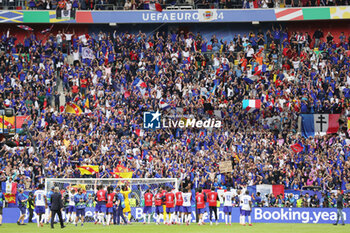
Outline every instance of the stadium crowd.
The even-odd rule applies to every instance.
[[[99,165],[99,172],[88,177],[110,178],[115,167],[120,164],[131,170],[134,178],[179,178],[186,187],[190,182],[194,188],[228,187],[237,188],[260,184],[283,184],[286,189],[300,190],[306,186],[319,186],[324,191],[337,189],[347,190],[346,185],[350,182],[348,137],[345,116],[349,114],[349,50],[350,38],[343,34],[338,38],[318,30],[309,34],[288,31],[279,25],[265,32],[260,31],[234,36],[229,41],[213,36],[207,39],[199,33],[169,32],[155,33],[148,36],[143,32],[133,34],[126,32],[100,33],[80,36],[70,32],[48,33],[45,40],[39,40],[33,33],[20,41],[10,33],[1,35],[0,76],[0,109],[8,107],[15,109],[18,115],[30,115],[29,130],[38,149],[37,154],[27,135],[16,135],[13,140],[26,146],[12,147],[4,145],[5,139],[1,140],[0,159],[0,183],[10,179],[18,182],[18,188],[33,189],[46,178],[82,178],[77,165]],[[219,129],[198,129],[194,128],[143,130],[143,111],[159,111],[165,116],[173,111],[202,118],[213,117],[218,110],[223,124]],[[311,138],[303,138],[298,131],[298,117],[299,113],[341,113],[339,133]],[[261,109],[253,112],[241,109],[243,99],[262,99]],[[65,113],[59,95],[64,95],[66,103],[74,103],[84,111],[80,114]],[[219,161],[232,160],[233,172],[225,174],[219,172]],[[82,58],[82,47],[90,47],[95,59]],[[290,148],[297,142],[304,147],[297,153]],[[70,65],[64,57],[65,52],[72,55],[74,62]],[[270,197],[270,205],[280,205],[282,200]],[[262,65],[267,66],[261,73],[256,70]],[[65,88],[61,94],[57,89],[61,84]],[[283,204],[291,201],[283,198]],[[318,205],[324,201],[318,200]]]

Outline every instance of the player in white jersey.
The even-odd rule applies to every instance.
[[[188,189],[187,192],[183,192],[182,194],[183,200],[183,212],[185,215],[185,221],[188,226],[191,222],[191,213],[192,215],[191,206],[191,198],[192,196],[191,189]]]
[[[238,200],[237,199],[238,203],[240,212],[239,222],[241,226],[242,224],[243,219],[242,210],[242,198],[244,194],[242,191],[243,190],[237,190],[237,194]]]
[[[41,184],[39,184],[38,188],[39,189],[34,192],[34,196],[35,204],[34,202],[35,207],[35,211],[37,216],[37,223],[38,227],[43,226],[43,221],[44,223],[45,219],[43,216],[45,214],[45,210],[48,206],[47,203],[47,199],[45,193],[45,192],[43,189],[43,185]]]
[[[231,191],[230,187],[228,187],[226,192],[223,193],[222,196],[224,199],[224,204],[225,222],[227,226],[228,224],[228,217],[230,226],[232,221],[231,215],[232,209],[232,203],[234,195],[235,194]]]
[[[248,218],[249,226],[252,226],[251,221],[251,217],[252,203],[252,199],[250,195],[249,197],[249,191],[247,190],[245,194],[244,196],[243,194],[241,201],[242,199],[242,213],[243,217],[242,220],[242,224],[245,225],[245,216],[249,217]]]
[[[68,193],[68,208],[66,220],[67,224],[68,222],[72,222],[74,225],[75,213],[75,200],[74,202],[75,190],[72,188],[71,187]]]

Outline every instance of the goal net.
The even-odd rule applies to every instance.
[[[94,209],[95,204],[94,199],[97,190],[97,186],[102,185],[105,190],[108,186],[112,186],[113,188],[120,187],[120,188],[126,185],[130,188],[130,192],[128,196],[130,204],[131,214],[131,221],[136,222],[140,221],[143,216],[144,194],[149,188],[154,195],[160,187],[169,187],[173,189],[178,189],[178,180],[175,178],[165,178],[143,179],[133,178],[129,179],[123,178],[112,178],[108,179],[98,178],[46,178],[45,181],[45,192],[47,193],[54,187],[59,187],[59,188],[63,194],[67,189],[69,187],[76,189],[82,188],[87,194],[88,200],[86,211],[86,221],[93,221]]]

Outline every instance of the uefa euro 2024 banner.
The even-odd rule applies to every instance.
[[[253,208],[252,215],[252,221],[255,223],[323,223],[328,224],[336,222],[337,213],[335,208]],[[19,216],[19,208],[5,208],[3,215],[3,223],[15,223]],[[144,220],[143,219],[143,207],[133,207],[132,211],[134,218],[140,221]],[[233,208],[232,215],[232,222],[239,222],[239,208]],[[92,221],[94,213],[94,208],[87,208],[86,213],[87,221]],[[218,214],[219,222],[224,222],[224,216],[223,207],[218,207]],[[350,214],[350,209],[343,209],[345,223],[347,223],[347,218]],[[196,208],[192,207],[192,220],[195,221],[195,209]],[[205,222],[209,221],[208,211],[204,215]],[[28,210],[25,219],[28,220]]]

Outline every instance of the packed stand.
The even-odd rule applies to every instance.
[[[11,179],[26,189],[31,189],[44,182],[45,177],[76,178],[83,177],[76,165],[99,165],[99,172],[92,177],[111,178],[113,170],[117,165],[122,165],[131,170],[134,178],[177,178],[192,184],[193,188],[230,187],[235,189],[258,184],[283,184],[286,189],[300,190],[307,186],[318,186],[324,191],[338,189],[346,190],[346,186],[350,181],[348,136],[346,124],[342,124],[338,134],[303,138],[298,132],[298,113],[342,113],[341,121],[345,122],[344,116],[349,115],[349,35],[341,35],[337,43],[330,33],[326,34],[320,30],[307,34],[288,31],[277,25],[270,30],[235,35],[228,41],[215,36],[207,39],[199,33],[169,32],[155,33],[149,37],[143,32],[133,34],[122,32],[76,35],[73,31],[50,34],[45,42],[38,39],[32,34],[20,41],[11,33],[1,35],[0,74],[0,109],[7,107],[14,108],[18,115],[31,115],[30,131],[40,153],[36,154],[30,140],[24,135],[18,135],[12,140],[26,144],[26,147],[10,147],[2,145],[0,152],[1,183]],[[163,114],[176,108],[182,109],[183,114],[208,117],[217,109],[223,113],[223,126],[219,129],[169,129],[147,130],[141,135],[144,111],[160,110]],[[241,108],[243,99],[261,99],[263,104],[260,111],[249,112]],[[65,113],[59,95],[64,95],[65,103],[73,103],[81,107],[83,113],[79,115]],[[232,160],[233,172],[229,174],[221,174],[218,169],[219,161]],[[255,82],[246,78],[260,65],[266,65],[266,69]],[[94,52],[95,59],[82,58],[82,47],[88,47]],[[303,152],[296,153],[289,147],[296,143],[303,145]],[[72,55],[74,62],[69,65],[62,52]],[[169,104],[170,108],[163,110],[160,106],[161,101]],[[64,89],[63,94],[57,91],[61,83]],[[140,79],[147,87],[139,87]],[[21,54],[16,59],[15,53]],[[279,202],[274,200],[271,205]]]

